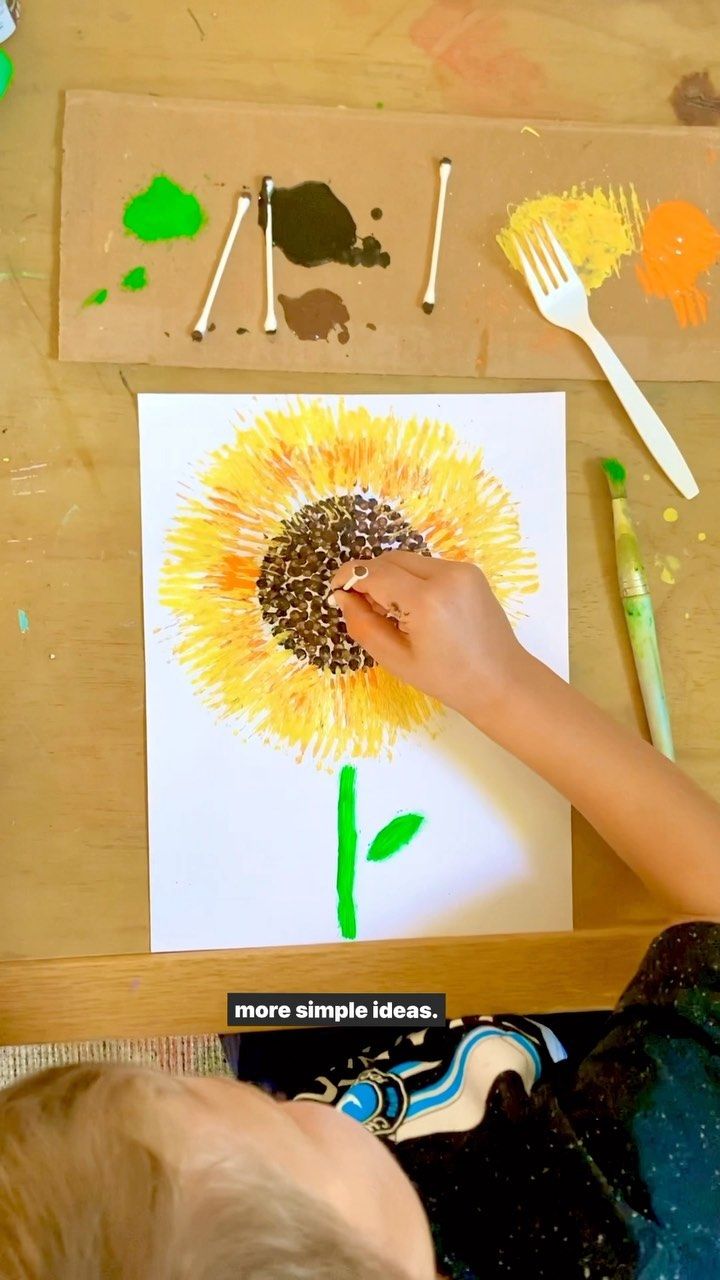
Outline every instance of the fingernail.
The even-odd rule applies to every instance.
[[[332,592],[327,598],[327,602],[330,606],[334,608],[339,608],[338,603],[336,595]]]

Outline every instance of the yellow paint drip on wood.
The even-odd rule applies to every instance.
[[[663,512],[663,519],[669,523],[674,523],[679,519],[679,514],[676,508],[672,507],[667,507]]]
[[[663,583],[670,585],[675,585],[678,573],[681,567],[681,562],[676,556],[670,555],[657,555],[655,559],[656,566],[660,569],[660,577]]]

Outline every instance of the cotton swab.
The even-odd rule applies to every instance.
[[[192,334],[193,340],[202,341],[208,329],[211,311],[238,232],[244,217],[252,202],[252,198],[249,192],[244,190],[238,198],[237,208],[233,222],[228,234],[202,311],[193,329]]]
[[[368,577],[369,570],[366,564],[358,564],[352,572],[350,576],[342,586],[342,590],[349,593],[358,583]],[[331,592],[327,598],[326,602],[336,609],[338,606],[335,592]]]
[[[369,569],[364,564],[358,564],[353,571],[348,579],[343,585],[342,589],[347,592],[351,590],[358,582],[363,580],[369,576]]]
[[[277,332],[277,321],[275,309],[273,257],[272,197],[274,189],[274,183],[271,177],[266,176],[263,180],[262,187],[262,200],[265,218],[265,257],[267,306],[264,327],[265,332],[269,334]]]
[[[452,167],[452,161],[447,157],[443,157],[439,165],[439,187],[431,262],[427,288],[423,299],[422,308],[426,314],[431,314],[434,308],[436,299],[436,283],[444,214],[448,182]]]

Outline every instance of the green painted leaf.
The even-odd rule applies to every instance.
[[[392,856],[408,844],[417,834],[425,822],[425,818],[421,815],[413,813],[406,813],[395,818],[379,831],[370,846],[367,856],[369,861],[382,861]]]

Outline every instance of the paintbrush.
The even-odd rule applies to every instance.
[[[645,570],[626,495],[626,469],[617,459],[603,459],[601,464],[607,479],[612,499],[618,581],[630,641],[652,741],[655,747],[671,760],[675,759],[674,749],[659,652],[654,613]]]

